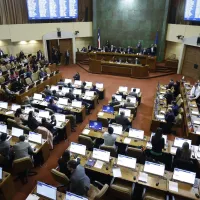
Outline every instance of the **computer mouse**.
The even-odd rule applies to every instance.
[[[157,187],[159,184],[159,182],[157,182],[156,185]]]
[[[195,192],[195,196],[198,198],[200,198],[200,195],[196,193]]]

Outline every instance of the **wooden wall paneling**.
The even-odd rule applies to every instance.
[[[61,64],[65,64],[65,53],[68,48],[70,55],[70,63],[73,63],[73,56],[72,43],[72,39],[61,39],[59,40],[60,46],[60,52],[62,53],[61,60]]]

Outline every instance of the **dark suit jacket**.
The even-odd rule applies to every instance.
[[[171,103],[173,99],[173,94],[171,93],[167,93],[163,96],[166,98],[167,102],[167,104],[171,104]]]
[[[175,120],[175,118],[174,113],[168,113],[165,115],[165,119],[168,124],[172,124]]]
[[[151,140],[152,146],[152,151],[156,152],[157,153],[162,153],[162,149],[164,148],[165,144],[164,138],[162,138],[158,141],[157,142],[155,136],[153,136]]]
[[[119,105],[121,103],[118,101],[112,101],[108,104],[111,106]]]
[[[39,123],[36,119],[36,118],[33,117],[30,122],[30,120],[28,120],[27,124],[29,128],[33,131],[35,131],[40,124]]]
[[[125,117],[123,117],[119,115],[115,117],[116,122],[117,124],[121,124],[123,127],[123,129],[126,129],[127,127],[130,123],[130,122],[127,117],[123,116]]]
[[[72,93],[68,93],[64,96],[70,99],[71,101],[75,99],[75,97]]]

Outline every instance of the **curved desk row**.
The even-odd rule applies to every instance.
[[[108,74],[118,75],[131,77],[136,78],[144,78],[149,76],[149,66],[147,65],[144,66],[142,65],[133,64],[119,63],[107,61],[95,60],[90,59],[89,62],[89,69],[91,73]]]

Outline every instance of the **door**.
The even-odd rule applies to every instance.
[[[65,65],[65,53],[68,49],[70,56],[70,64],[74,63],[73,62],[73,50],[72,43],[72,39],[60,39],[59,42],[60,46],[58,47],[60,47],[61,59],[61,64],[64,65]]]
[[[52,49],[54,46],[57,50],[58,48],[58,40],[48,40],[46,41],[47,43],[48,57],[50,62],[53,63],[52,56]]]

